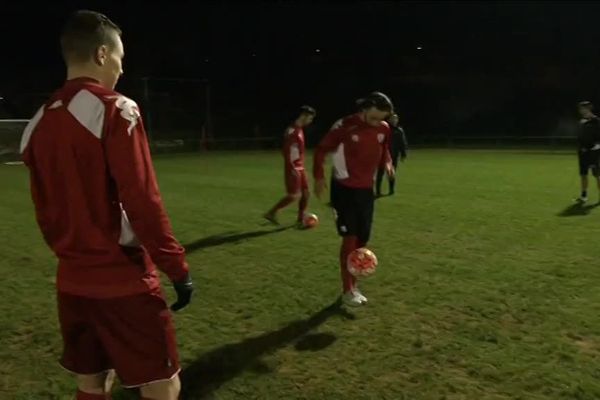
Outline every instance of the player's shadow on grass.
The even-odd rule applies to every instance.
[[[245,371],[250,370],[256,373],[269,373],[273,371],[268,365],[261,361],[261,357],[272,353],[295,342],[295,348],[299,351],[319,351],[331,345],[337,338],[332,334],[309,334],[309,332],[327,321],[330,317],[337,315],[350,319],[354,319],[354,315],[345,310],[339,300],[307,318],[295,321],[280,329],[217,348],[206,353],[186,367],[181,374],[182,385],[181,400],[202,399],[211,399],[213,393],[225,383],[233,379]]]
[[[600,203],[588,204],[588,205],[580,203],[575,203],[570,205],[556,215],[562,217],[583,216],[587,215],[594,209],[600,206]]]
[[[279,227],[275,229],[244,232],[228,232],[199,239],[193,242],[183,245],[187,253],[190,253],[200,249],[218,246],[231,243],[235,243],[258,237],[281,232],[291,228],[293,226],[286,226],[282,227]]]

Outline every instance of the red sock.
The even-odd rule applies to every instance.
[[[356,278],[352,275],[350,273],[347,268],[347,259],[349,254],[358,247],[358,239],[354,236],[347,236],[343,238],[340,254],[340,265],[341,275],[343,287],[343,292],[345,293],[352,290],[355,286]]]
[[[270,214],[274,214],[278,211],[286,207],[294,201],[294,198],[291,196],[286,196],[280,200],[269,212]]]
[[[84,392],[83,393],[81,390],[77,390],[76,400],[110,400],[111,398],[110,394],[92,394]]]
[[[303,191],[299,203],[298,221],[303,221],[305,212],[307,208],[308,201],[309,195],[307,191]]]

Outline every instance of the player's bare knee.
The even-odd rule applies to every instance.
[[[77,381],[78,389],[86,393],[95,394],[101,394],[105,393],[106,383],[108,375],[108,371],[97,374],[83,375],[77,375]]]
[[[178,399],[181,387],[180,381],[178,375],[168,380],[165,380],[149,384],[141,387],[140,392],[143,398],[149,400],[176,400]]]
[[[291,200],[296,201],[300,199],[301,195],[300,191],[295,193],[292,193],[288,194],[288,196]]]

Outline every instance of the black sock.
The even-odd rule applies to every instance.
[[[587,197],[587,192],[586,190],[582,190],[581,195],[582,199],[583,198]]]

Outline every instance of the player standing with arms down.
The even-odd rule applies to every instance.
[[[59,319],[64,346],[61,365],[77,375],[77,400],[102,400],[111,398],[105,390],[107,375],[113,368],[125,387],[139,387],[143,399],[176,400],[180,390],[178,357],[173,324],[169,309],[162,294],[156,265],[174,282],[178,300],[171,308],[175,311],[190,303],[192,285],[183,249],[174,237],[169,220],[163,206],[153,168],[148,143],[139,110],[135,102],[113,91],[122,71],[123,48],[120,29],[104,15],[89,11],[78,11],[68,20],[61,37],[62,52],[67,66],[67,81],[38,111],[25,129],[21,144],[23,158],[30,171],[31,189],[37,220],[45,240],[58,258],[57,289]]]
[[[399,124],[399,118],[397,114],[392,114],[389,119],[391,131],[390,152],[394,171],[396,171],[398,164],[398,157],[403,163],[407,156],[407,149],[408,147],[404,130]],[[382,179],[386,168],[380,167],[377,172],[376,183],[376,196],[381,197],[381,189]],[[395,191],[396,173],[393,175],[388,177],[389,189],[389,195],[393,195]]]
[[[596,179],[600,192],[600,120],[593,112],[594,107],[592,103],[588,101],[583,101],[578,104],[578,111],[581,117],[579,131],[577,139],[578,143],[578,150],[579,170],[581,181],[581,195],[575,201],[582,203],[587,202],[588,174],[590,169],[593,175]]]
[[[331,191],[331,204],[335,211],[338,234],[343,237],[340,253],[340,265],[343,290],[342,301],[351,306],[359,306],[367,303],[367,298],[358,291],[355,277],[350,274],[347,268],[347,256],[355,249],[366,246],[370,236],[374,207],[373,180],[378,167],[384,167],[389,175],[393,176],[394,172],[389,152],[390,127],[385,121],[393,111],[393,103],[384,93],[374,92],[358,102],[360,111],[336,122],[317,147],[314,157],[315,194],[320,198],[326,187],[324,168],[325,157],[329,153],[333,153],[333,175]]]
[[[305,142],[303,129],[312,123],[316,115],[315,109],[309,106],[302,106],[295,120],[291,126],[287,128],[284,139],[283,151],[284,161],[284,173],[286,190],[287,194],[264,215],[265,218],[275,224],[279,224],[277,217],[278,211],[299,200],[299,206],[297,220],[299,224],[302,224],[305,212],[308,204],[309,194],[308,182],[304,166],[305,148]]]

